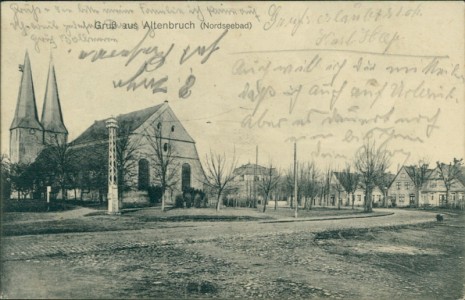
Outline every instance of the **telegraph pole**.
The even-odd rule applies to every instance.
[[[296,142],[294,142],[294,200],[295,208],[294,217],[297,218],[298,214],[298,201],[297,196],[298,192],[297,177],[297,149]]]
[[[258,158],[258,145],[256,145],[256,159],[254,169],[254,197],[255,205],[256,207],[257,199],[257,183],[255,183],[256,178],[257,174]]]

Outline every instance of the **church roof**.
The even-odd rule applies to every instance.
[[[164,105],[162,104],[140,110],[125,114],[120,115],[116,117],[118,124],[127,124],[131,132],[139,127],[151,116],[161,108]],[[71,143],[74,145],[83,144],[96,141],[108,139],[108,130],[106,127],[106,123],[107,119],[96,121],[86,130],[78,137]]]
[[[18,95],[17,105],[13,121],[10,127],[10,130],[16,128],[30,128],[42,130],[42,127],[38,119],[37,109],[36,104],[33,84],[32,73],[29,57],[28,53],[26,51],[24,63],[22,67],[22,77]]]
[[[43,107],[42,114],[41,122],[44,129],[45,130],[57,133],[68,133],[68,132],[64,124],[62,114],[57,85],[54,66],[52,60],[50,60],[50,63],[45,95]]]

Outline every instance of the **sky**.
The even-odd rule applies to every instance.
[[[71,142],[95,121],[156,105],[166,100],[195,141],[202,160],[209,151],[237,155],[240,163],[254,162],[256,146],[259,150],[259,165],[272,163],[280,168],[289,168],[293,158],[293,141],[297,138],[298,160],[304,162],[313,160],[322,167],[341,168],[351,162],[364,137],[370,136],[392,153],[390,170],[394,172],[403,164],[412,164],[425,157],[433,164],[437,161],[449,162],[454,157],[464,157],[465,150],[464,31],[463,3],[342,3],[201,3],[111,3],[2,3],[1,94],[1,152],[9,154],[9,128],[13,119],[21,76],[17,66],[23,63],[25,52],[30,52],[38,115],[41,115],[50,56],[53,56],[63,115]],[[179,24],[194,22],[196,29],[143,29],[154,22]],[[202,21],[213,24],[239,24],[252,29],[201,29]],[[116,29],[95,29],[97,21],[110,24],[114,20],[120,27]],[[138,29],[122,29],[123,25],[137,24]],[[139,85],[135,90],[124,84],[131,81]]]

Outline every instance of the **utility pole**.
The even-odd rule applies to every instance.
[[[298,201],[297,196],[298,192],[297,179],[297,150],[296,141],[294,144],[294,196],[295,208],[294,217],[297,218],[298,214]]]
[[[254,202],[254,208],[256,208],[257,204],[257,194],[256,190],[257,188],[255,180],[256,180],[257,174],[258,156],[258,145],[256,145],[256,159],[254,169],[254,177],[253,184]]]

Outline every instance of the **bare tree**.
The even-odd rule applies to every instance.
[[[453,184],[458,180],[460,175],[461,175],[461,167],[464,159],[460,159],[454,158],[453,161],[448,164],[437,162],[437,166],[439,171],[439,175],[441,179],[442,179],[445,185],[446,189],[446,201],[445,205],[447,206],[451,203],[449,203],[450,197],[450,190]]]
[[[53,178],[53,182],[59,185],[62,195],[62,199],[65,200],[67,187],[73,186],[75,182],[72,182],[72,175],[75,171],[78,165],[77,160],[77,152],[72,149],[71,145],[61,140],[56,135],[44,149],[43,149],[34,163],[36,167],[40,168]]]
[[[123,199],[124,191],[130,186],[129,182],[138,174],[135,172],[137,163],[136,155],[141,146],[141,141],[140,137],[132,134],[131,124],[123,121],[119,125],[117,134],[116,151],[118,174],[118,197],[121,202]]]
[[[301,170],[300,175],[300,182],[302,182],[300,190],[301,190],[304,197],[305,201],[304,207],[308,210],[310,210],[314,203],[316,195],[317,196],[320,189],[319,182],[319,172],[313,160],[311,163],[306,163],[301,165],[300,170]]]
[[[170,137],[163,137],[163,119],[156,126],[150,127],[153,129],[153,133],[147,132],[149,144],[153,151],[153,156],[151,155],[155,177],[160,185],[162,193],[162,205],[161,210],[165,211],[166,196],[166,192],[173,189],[177,185],[179,177],[177,175],[179,168],[176,158],[175,148]]]
[[[28,193],[32,192],[33,188],[34,181],[33,180],[33,176],[31,170],[31,164],[27,163],[12,163],[10,166],[10,173],[9,173],[11,185],[13,190],[17,192],[18,200],[21,200],[21,193],[24,200]]]
[[[331,170],[331,166],[328,166],[326,170],[324,171],[323,176],[323,183],[321,189],[322,199],[325,204],[326,205],[324,206],[329,205],[330,196],[331,184],[330,186],[331,178],[332,171]]]
[[[290,166],[287,170],[285,174],[284,178],[282,182],[282,188],[284,192],[285,192],[288,198],[289,206],[291,208],[293,208],[294,198],[293,200],[294,182],[294,172],[292,166]]]
[[[356,173],[352,172],[351,167],[350,165],[346,165],[342,172],[339,173],[338,180],[340,182],[349,196],[351,193],[351,201],[352,209],[354,209],[355,196],[355,192],[359,181],[359,177]]]
[[[342,201],[341,197],[341,193],[345,191],[344,187],[343,186],[338,179],[337,181],[331,184],[331,185],[337,192],[337,206],[339,211],[341,208],[341,203]],[[334,172],[333,173],[334,175]]]
[[[279,182],[280,176],[280,175],[273,166],[271,162],[266,170],[265,176],[263,176],[263,180],[258,183],[258,190],[262,193],[264,200],[263,212],[267,211],[266,210],[268,200],[270,195],[276,188]],[[276,198],[275,200],[275,210],[276,208]]]
[[[236,176],[233,171],[236,169],[237,163],[236,157],[234,152],[232,159],[228,161],[224,152],[222,155],[218,154],[214,154],[211,150],[209,155],[207,154],[204,166],[206,167],[205,178],[204,182],[208,187],[212,189],[217,196],[217,203],[216,208],[218,212],[220,210],[223,193],[229,188],[229,186]]]
[[[360,178],[365,187],[365,196],[364,211],[368,212],[372,212],[372,192],[377,183],[384,174],[389,165],[390,160],[387,151],[381,147],[377,148],[375,141],[366,140],[363,146],[356,152],[354,163],[355,167],[360,174]]]

